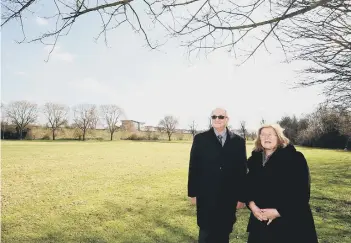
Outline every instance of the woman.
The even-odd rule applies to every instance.
[[[289,143],[289,139],[284,136],[282,129],[278,124],[262,126],[258,131],[258,135],[252,155],[248,160],[248,164],[249,172],[247,176],[247,204],[251,212],[247,230],[249,233],[248,243],[316,243],[318,241],[313,218],[309,203],[310,195],[310,186],[309,169],[306,160],[301,152],[296,151],[295,147]]]

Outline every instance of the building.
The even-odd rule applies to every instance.
[[[143,131],[151,132],[155,132],[159,130],[157,127],[153,126],[144,126],[143,129]]]
[[[146,124],[143,122],[141,122],[133,120],[121,120],[122,123],[121,128],[122,130],[132,132],[141,131],[142,125]]]
[[[185,129],[175,129],[175,133],[186,134],[190,134],[191,132],[191,130]]]

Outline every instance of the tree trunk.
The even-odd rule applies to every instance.
[[[345,148],[346,152],[348,150],[348,146],[350,139],[351,141],[351,136],[349,136],[346,141]]]
[[[52,130],[53,134],[52,135],[54,141],[55,139],[55,129]]]
[[[22,128],[18,128],[20,129],[19,134],[20,135],[19,139],[22,140],[23,130]]]
[[[85,141],[86,130],[84,128],[83,133],[83,141]]]
[[[169,140],[170,142],[171,140],[171,134],[168,134]]]
[[[113,141],[113,136],[114,132],[112,130],[110,140]]]

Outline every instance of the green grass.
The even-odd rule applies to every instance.
[[[110,142],[2,142],[2,242],[10,243],[19,242],[34,243],[55,242],[114,242],[137,243],[158,242],[165,243],[170,242],[181,243],[196,242],[198,232],[195,214],[195,207],[190,205],[186,196],[187,174],[190,142],[175,142],[171,143],[122,141]],[[307,157],[310,167],[312,179],[312,195],[311,202],[320,242],[330,243],[335,242],[346,243],[351,237],[351,175],[350,171],[351,161],[351,153],[340,151],[299,148]],[[249,210],[243,208],[238,214],[238,221],[231,236],[231,242],[245,243],[247,238],[246,229]],[[248,144],[248,152],[253,145]]]

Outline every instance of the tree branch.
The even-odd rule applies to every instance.
[[[124,5],[128,4],[134,0],[123,0],[121,1],[120,1],[108,4],[99,5],[93,8],[86,9],[82,11],[72,12],[70,16],[63,18],[63,20],[74,18],[76,18],[81,15],[94,11],[96,11],[102,9],[114,7],[120,5]]]

